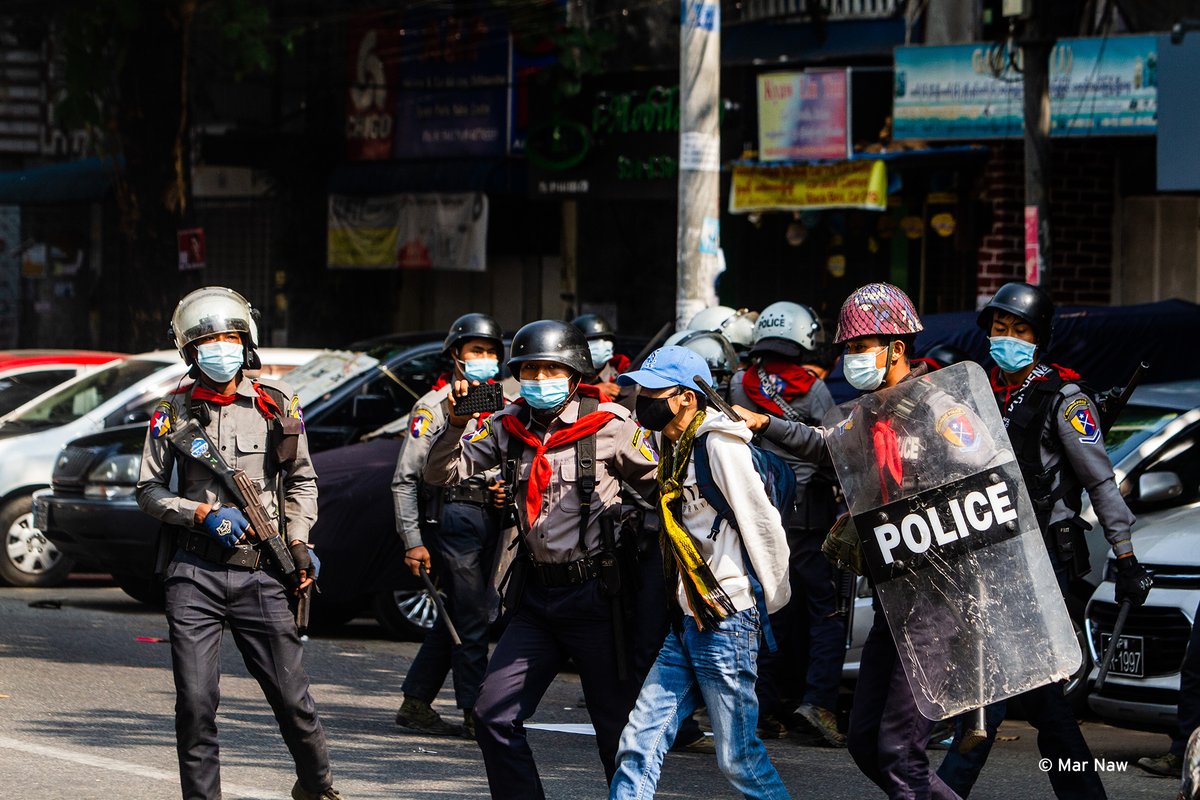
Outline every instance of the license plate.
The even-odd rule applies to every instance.
[[[1122,635],[1119,639],[1109,670],[1110,674],[1141,678],[1144,677],[1144,642],[1142,636],[1128,636]],[[1111,634],[1101,634],[1102,654],[1106,652],[1111,640]]]
[[[49,525],[49,510],[48,505],[43,498],[34,498],[33,507],[33,526],[40,531],[46,531]]]

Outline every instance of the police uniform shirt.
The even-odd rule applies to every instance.
[[[448,423],[447,397],[452,388],[452,383],[423,395],[413,407],[407,434],[403,436],[392,487],[397,532],[401,537],[407,550],[423,545],[420,526],[419,498],[423,473],[430,449]],[[473,419],[466,428],[468,435],[476,429],[476,423]],[[488,485],[499,475],[481,475]]]
[[[807,507],[809,485],[819,470],[816,462],[798,456],[777,442],[764,436],[760,440],[761,446],[778,455],[791,467],[796,477],[796,491],[795,508],[790,520],[784,519],[786,525],[805,527],[808,520]],[[808,391],[794,398],[789,404],[803,422],[814,426],[819,425],[827,411],[836,404],[824,382],[817,378]],[[776,417],[772,412],[757,405],[746,392],[743,386],[745,370],[740,370],[732,377],[730,385],[730,395],[732,403]],[[831,522],[831,518],[819,520],[824,526]],[[836,481],[834,476],[826,475],[827,480]],[[827,493],[829,488],[821,487]]]
[[[1087,492],[1098,520],[1116,556],[1132,552],[1131,531],[1135,518],[1125,502],[1115,481],[1114,471],[1098,424],[1099,416],[1094,404],[1080,389],[1077,384],[1068,382],[1062,386],[1058,395],[1052,401],[1051,412],[1046,415],[1039,451],[1043,470],[1052,472],[1054,476],[1050,489],[1053,494],[1064,480],[1074,480]],[[1060,497],[1050,512],[1049,525],[1071,518],[1077,513]],[[1031,381],[1027,381],[1004,402],[1000,394],[1001,412],[1007,422],[1008,415],[1022,395],[1030,390]],[[1031,379],[1053,368],[1039,363]],[[1020,448],[1021,443],[1014,442],[1014,447]]]
[[[588,555],[598,551],[600,544],[599,518],[604,509],[620,502],[621,481],[625,481],[641,496],[651,501],[656,497],[658,456],[648,433],[638,426],[628,409],[616,403],[600,403],[598,410],[612,413],[615,417],[596,432],[596,489],[592,498],[589,524],[584,537]],[[551,469],[550,482],[543,494],[541,510],[525,539],[534,560],[540,563],[566,563],[579,559],[580,499],[577,486],[576,442],[545,452]],[[485,470],[501,466],[508,453],[509,435],[500,418],[517,413],[521,406],[513,404],[487,419],[475,432],[464,434],[463,430],[448,425],[431,447],[424,475],[425,482],[436,485],[452,485]],[[545,426],[532,421],[525,427],[543,442],[556,431],[578,421],[579,399],[571,398],[562,412]],[[530,446],[523,447],[519,468],[520,490],[516,496],[517,511],[524,516],[527,485],[534,452]]]
[[[164,399],[153,416],[144,447],[137,490],[137,500],[143,511],[168,524],[195,529],[195,511],[201,505],[217,502],[234,506],[233,498],[212,472],[200,463],[177,452],[167,438],[188,421],[191,390],[183,390]],[[244,376],[236,388],[237,399],[228,406],[209,404],[210,418],[204,430],[219,454],[231,468],[243,470],[260,488],[259,497],[271,518],[278,520],[274,475],[266,476],[268,457],[276,470],[275,455],[269,451],[267,420],[256,406],[258,396],[250,379]],[[298,437],[296,456],[283,476],[287,520],[286,539],[308,542],[309,531],[317,517],[317,477],[311,462],[306,436],[302,432]],[[299,400],[284,382],[259,378],[259,385],[273,388],[290,400],[281,411],[288,416],[303,420]],[[180,489],[178,493],[169,488],[175,466],[180,470]]]

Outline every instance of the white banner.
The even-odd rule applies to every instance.
[[[328,268],[389,269],[435,269],[483,272],[486,268],[486,246],[488,202],[485,194],[399,194],[366,197],[331,195],[329,199],[327,259]]]

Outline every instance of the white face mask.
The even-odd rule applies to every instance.
[[[847,381],[853,387],[862,391],[872,391],[882,384],[886,371],[886,358],[884,367],[875,366],[880,352],[867,352],[869,353],[849,354],[845,355],[843,361],[843,370]],[[891,353],[889,348],[885,353]]]
[[[598,371],[604,368],[613,357],[614,353],[614,344],[612,340],[604,339],[597,339],[588,342],[593,367]]]

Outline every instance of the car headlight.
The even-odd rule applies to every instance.
[[[114,499],[133,496],[140,471],[141,454],[125,454],[113,456],[103,461],[88,474],[87,483],[84,488],[84,496],[103,499]]]

